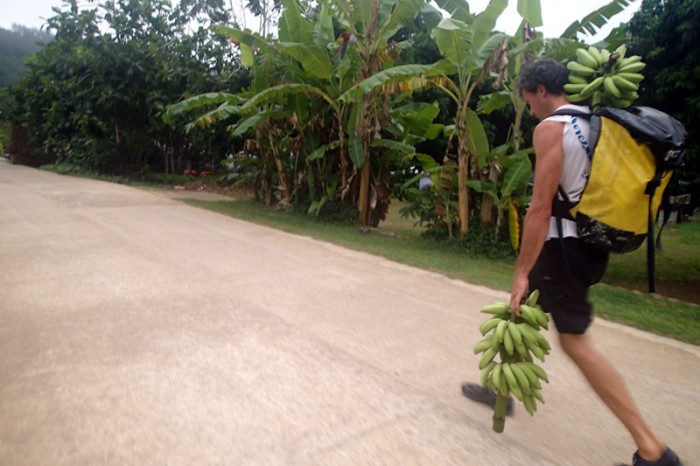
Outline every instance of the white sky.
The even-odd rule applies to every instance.
[[[558,37],[574,20],[579,20],[589,13],[608,3],[611,0],[541,0],[544,26],[537,29],[544,33],[546,37]],[[0,0],[0,27],[8,29],[15,23],[37,28],[44,24],[44,19],[53,16],[51,6],[61,6],[61,0]],[[517,0],[509,0],[509,6],[501,16],[497,25],[498,29],[510,34],[514,33],[520,22],[520,18],[517,13]],[[587,42],[594,42],[605,37],[613,27],[622,22],[627,22],[641,6],[641,0],[633,0],[627,9],[613,18],[609,25],[604,28],[603,33],[593,38],[583,38]],[[468,0],[472,13],[481,12],[486,6],[489,0]],[[87,7],[93,5],[86,0],[78,3]]]

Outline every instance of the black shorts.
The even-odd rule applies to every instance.
[[[547,240],[540,255],[529,276],[529,290],[539,289],[540,293],[539,303],[545,311],[550,313],[557,329],[561,333],[584,334],[592,320],[592,307],[588,300],[588,288],[601,280],[607,267],[609,255],[605,252],[600,251],[576,238],[565,238],[563,248],[561,242],[557,237]]]

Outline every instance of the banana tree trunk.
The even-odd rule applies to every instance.
[[[269,135],[270,148],[274,161],[275,166],[277,170],[279,187],[280,187],[281,197],[280,201],[284,204],[289,204],[291,201],[291,191],[285,170],[273,137]]]
[[[361,169],[360,186],[360,190],[358,204],[359,217],[360,225],[363,227],[369,226],[371,222],[370,195],[369,197],[370,189],[370,162],[366,156]]]
[[[494,221],[494,207],[495,201],[493,197],[488,195],[484,195],[483,198],[481,208],[481,220],[483,225],[491,225]],[[489,172],[488,179],[496,185],[498,181],[499,176],[496,167],[497,160],[493,160],[490,164],[489,168]]]
[[[469,179],[468,172],[468,168],[469,164],[468,159],[468,153],[465,151],[460,151],[459,158],[459,186],[458,207],[459,229],[460,238],[464,236],[469,232],[469,191],[466,183]]]
[[[371,226],[370,186],[371,180],[371,170],[370,135],[371,132],[370,123],[373,119],[372,110],[373,108],[371,94],[363,96],[363,121],[358,127],[362,139],[363,153],[363,162],[361,168],[361,174],[358,201],[358,210],[360,226],[363,227]],[[377,21],[379,10],[379,0],[371,0],[370,18],[367,30],[364,57],[361,76],[365,79],[379,71],[377,59],[372,56],[371,49],[372,44],[377,25]]]
[[[458,206],[459,236],[463,237],[469,232],[469,189],[467,183],[469,179],[469,151],[467,143],[467,137],[468,139],[466,120],[462,115],[457,122],[458,130]]]
[[[285,204],[289,204],[291,200],[291,192],[284,169],[282,162],[276,155],[275,160],[276,167],[278,171],[278,179],[280,187],[281,195],[281,202]]]

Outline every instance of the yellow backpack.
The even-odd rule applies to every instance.
[[[626,109],[604,107],[593,114],[573,109],[562,109],[552,115],[569,115],[575,117],[572,122],[576,129],[576,118],[587,118],[590,124],[589,139],[579,137],[591,160],[591,168],[587,183],[578,203],[571,202],[560,187],[559,192],[563,200],[555,198],[552,211],[560,224],[562,217],[576,221],[578,235],[581,240],[607,252],[624,253],[636,250],[647,239],[648,270],[650,292],[654,292],[654,223],[664,191],[670,180],[673,170],[681,166],[685,149],[686,129],[679,121],[660,111],[649,107],[630,107]]]

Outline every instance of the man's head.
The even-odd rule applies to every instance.
[[[517,84],[519,94],[527,103],[533,116],[542,119],[546,117],[561,105],[568,103],[563,87],[568,81],[568,70],[562,64],[550,59],[543,59],[531,63],[522,69]]]
[[[531,63],[522,69],[518,79],[518,90],[521,96],[524,91],[535,93],[540,85],[544,87],[548,93],[555,95],[561,95],[565,93],[563,87],[568,81],[569,72],[563,65],[556,61],[549,59],[542,59]]]

